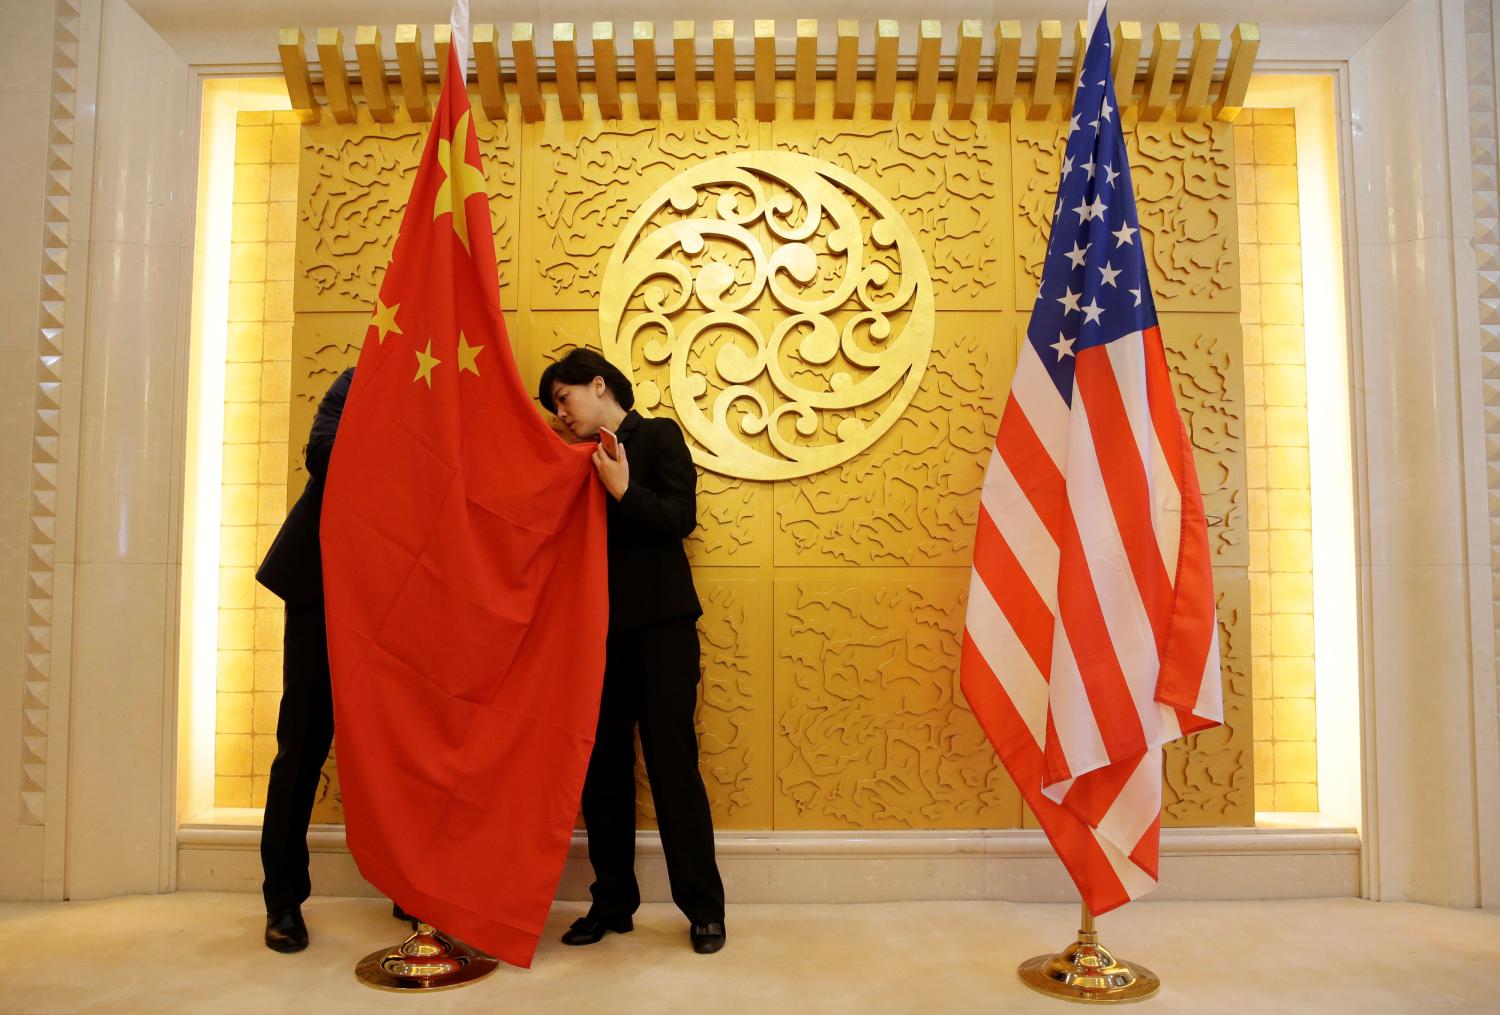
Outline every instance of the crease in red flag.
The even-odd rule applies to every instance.
[[[568,851],[597,720],[608,618],[604,494],[588,458],[593,446],[569,447],[542,420],[521,379],[502,316],[491,222],[476,133],[457,53],[450,49],[446,79],[356,369],[332,457],[320,526],[340,778],[349,847],[366,879],[400,905],[441,930],[512,964],[529,967]]]

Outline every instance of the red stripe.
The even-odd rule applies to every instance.
[[[1130,860],[1156,880],[1159,876],[1160,811],[1156,818],[1138,841],[1135,847],[1129,855]]]
[[[1060,547],[1059,610],[1071,650],[1079,671],[1099,733],[1111,763],[1118,763],[1141,752],[1146,744],[1144,729],[1109,634],[1083,549],[1075,518],[1069,511],[1065,520],[1065,535]]]
[[[1044,679],[1050,679],[1052,641],[1054,617],[985,507],[981,503],[975,541],[974,567]]]
[[[1057,543],[1061,543],[1062,519],[1068,514],[1066,481],[1034,430],[1029,419],[1013,398],[1004,410],[997,438],[997,449],[1042,522]]]
[[[1155,515],[1148,480],[1148,463],[1143,461],[1113,366],[1106,347],[1096,347],[1080,353],[1074,379],[1088,417],[1092,441],[1116,525],[1153,632],[1159,658],[1163,648],[1171,606],[1172,589],[1159,548],[1155,528]]]
[[[1158,702],[1191,713],[1197,702],[1216,625],[1212,569],[1202,497],[1191,445],[1181,418],[1176,411],[1159,330],[1154,327],[1143,333],[1148,393],[1152,416],[1167,460],[1178,483],[1181,505],[1180,542],[1172,608],[1155,697]],[[1183,724],[1184,733],[1221,723],[1222,716],[1200,716],[1196,722]]]
[[[1140,754],[1131,759],[1083,774],[1075,779],[1062,803],[1092,826],[1098,827],[1123,788],[1132,776],[1139,762]]]
[[[1089,908],[1096,915],[1104,914],[1131,900],[1090,827],[1067,808],[1051,801],[1041,794],[1042,757],[1024,723],[974,642],[965,634],[961,663],[961,683],[964,695],[1025,801],[1034,813]]]

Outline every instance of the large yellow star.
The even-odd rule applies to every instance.
[[[458,352],[460,373],[466,370],[472,371],[477,377],[480,373],[477,367],[477,358],[479,353],[483,351],[484,346],[470,346],[467,342],[465,335],[461,332],[459,337]]]
[[[469,249],[467,218],[464,210],[466,198],[472,194],[485,192],[485,183],[482,171],[466,160],[467,142],[471,130],[470,113],[466,111],[456,126],[452,143],[446,138],[439,138],[438,164],[445,177],[435,197],[433,220],[444,214],[451,214],[453,227],[465,250]]]
[[[402,330],[396,322],[395,316],[401,307],[399,303],[392,306],[386,306],[378,297],[370,325],[376,328],[378,342],[382,344],[388,333],[403,334]]]
[[[431,372],[441,361],[431,355],[431,341],[429,340],[425,350],[414,350],[418,361],[418,368],[413,380],[425,380],[430,390],[432,383]]]

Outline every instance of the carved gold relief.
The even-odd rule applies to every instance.
[[[1017,827],[1023,808],[956,688],[975,501],[1036,283],[1032,275],[1056,191],[1058,123],[954,121],[911,122],[909,84],[897,83],[895,121],[827,120],[832,82],[820,82],[816,118],[758,123],[743,87],[737,120],[635,120],[627,81],[624,118],[604,122],[588,96],[581,121],[563,122],[549,104],[545,120],[494,134],[485,151],[511,340],[527,386],[568,346],[600,349],[607,261],[626,246],[626,223],[659,191],[663,197],[636,242],[699,234],[703,249],[651,255],[667,278],[632,280],[616,311],[623,325],[646,315],[650,288],[664,307],[689,287],[681,312],[663,315],[679,337],[710,313],[737,313],[747,324],[699,336],[680,372],[721,380],[718,364],[743,377],[796,310],[776,290],[813,304],[837,292],[846,266],[827,244],[833,215],[808,238],[787,242],[765,220],[793,231],[808,208],[779,177],[763,178],[754,167],[767,155],[817,164],[815,202],[827,187],[856,209],[860,242],[896,267],[895,248],[874,245],[872,231],[881,217],[909,225],[930,278],[931,346],[904,410],[860,452],[816,473],[764,481],[699,469],[699,526],[687,543],[706,613],[701,624],[704,670],[699,721],[705,779],[720,828],[896,828]],[[1228,131],[1164,124],[1130,134],[1170,367],[1204,486],[1218,584],[1228,726],[1167,750],[1164,821],[1170,824],[1248,824],[1253,820],[1248,688],[1244,434],[1236,262],[1203,229],[1227,208],[1232,241],[1234,185],[1220,174]],[[304,128],[292,382],[289,498],[301,492],[300,453],[319,397],[339,371],[354,360],[399,211],[382,194],[354,195],[360,161],[388,160],[392,173],[410,173],[418,153],[399,122]],[[673,357],[650,361],[647,348],[666,331],[633,340],[628,362],[652,413],[680,418],[688,400],[672,389]],[[727,154],[763,188],[763,213],[729,230],[756,200],[732,177],[699,187],[686,210],[672,205],[673,180]],[[863,310],[856,295],[781,343],[795,354],[838,332]],[[809,436],[797,433],[795,411],[781,418],[790,442],[838,447],[840,419],[826,412]],[[745,435],[739,407],[726,417],[746,455],[787,462],[766,431]],[[774,364],[798,386],[832,378],[824,365],[787,354]],[[798,242],[816,249],[814,274],[804,285],[785,256],[773,273],[773,258]],[[744,382],[773,413],[780,405],[767,352],[759,375]],[[317,820],[339,820],[336,762],[329,761]],[[710,310],[705,292],[727,307],[760,277],[761,297],[737,311]],[[873,419],[889,409],[904,380],[862,408]],[[892,343],[913,314],[892,315]]]
[[[717,828],[771,828],[772,710],[768,595],[762,583],[755,579],[710,577],[700,573],[695,579],[704,610],[699,629],[703,672],[697,716],[700,751],[700,767]],[[655,815],[643,762],[637,767],[638,807],[643,828],[655,825]]]
[[[936,564],[967,567],[971,557],[980,490],[1016,358],[1019,321],[1009,313],[938,313],[937,343],[918,392],[900,420],[869,451],[836,468],[775,486],[775,560],[778,565]]]
[[[1195,454],[1208,524],[1212,559],[1216,565],[1249,566],[1245,463],[1245,430],[1240,326],[1236,316],[1221,314],[1162,313],[1160,319],[1164,345],[1180,411]]]
[[[1009,827],[1019,823],[1020,799],[959,692],[957,666],[964,619],[968,575],[956,570],[952,579],[855,579],[775,582],[775,822],[778,829]]]
[[[1010,125],[981,118],[950,119],[941,108],[931,120],[911,120],[907,95],[898,98],[895,119],[876,119],[864,113],[848,121],[808,120],[780,117],[771,125],[775,147],[831,162],[862,180],[889,199],[920,237],[932,280],[937,310],[1005,310],[1016,308],[1012,281],[1006,268],[1012,255]],[[865,110],[870,88],[863,82],[856,91],[856,109]]]
[[[1232,127],[1222,123],[1141,123],[1125,131],[1145,255],[1159,311],[1238,311],[1238,248]],[[1056,199],[1066,123],[1019,121],[1013,125],[1016,232],[1016,288],[1019,305],[1025,310],[1035,299]]]
[[[330,122],[304,126],[296,214],[297,250],[295,300],[298,311],[369,310],[379,289],[426,139],[428,124],[411,122],[402,111],[391,124],[374,123],[363,110],[361,122],[348,126]],[[494,226],[503,307],[517,306],[516,269],[518,246],[519,176],[514,129],[508,122],[487,119],[476,103],[473,121],[478,138]]]
[[[608,262],[599,313],[605,355],[635,377],[639,409],[650,414],[666,395],[701,467],[735,477],[771,480],[804,476],[844,463],[865,450],[901,417],[921,381],[933,340],[934,297],[920,243],[892,204],[855,175],[824,162],[794,153],[754,151],[714,159],[684,171],[646,200],[624,225]],[[775,311],[768,331],[760,323],[765,310]]]
[[[1216,567],[1214,573],[1219,629],[1225,725],[1175,741],[1165,748],[1162,822],[1169,826],[1243,825],[1254,823],[1254,794],[1250,668],[1250,599],[1247,569]]]

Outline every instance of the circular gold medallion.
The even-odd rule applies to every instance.
[[[858,176],[828,162],[790,152],[753,150],[709,160],[676,176],[633,213],[605,269],[599,331],[606,356],[632,379],[642,414],[671,413],[683,424],[698,465],[721,474],[757,480],[791,479],[834,468],[869,448],[898,420],[916,394],[932,348],[935,321],[933,287],[917,238],[891,202]]]

